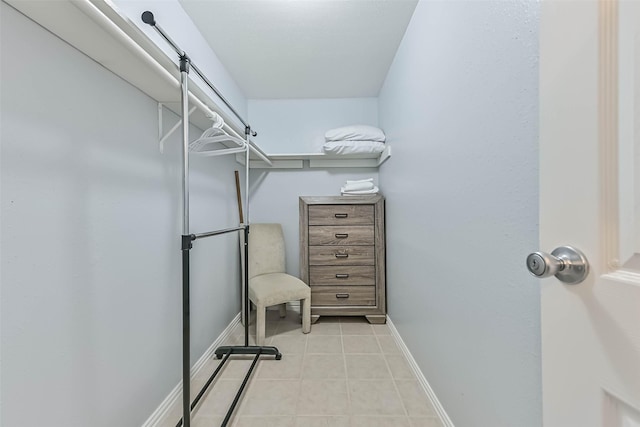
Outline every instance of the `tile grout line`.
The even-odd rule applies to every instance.
[[[236,408],[232,417],[231,427],[237,427],[240,418],[245,416],[242,411],[245,409],[247,399],[250,395],[256,381],[260,381],[259,375],[263,368],[262,359],[259,358],[255,369],[246,386],[239,403]],[[266,337],[266,327],[267,321],[265,321],[265,338],[264,345],[270,345],[273,337]],[[274,333],[279,327],[280,320],[278,320]],[[249,329],[249,339],[251,339],[251,332]],[[244,331],[243,333],[243,340],[244,338]],[[251,342],[249,342],[250,346]]]
[[[302,356],[302,365],[300,369],[300,377],[298,380],[298,386],[297,399],[294,411],[294,421],[299,416],[300,406],[300,396],[302,396],[303,387],[302,382],[303,384],[303,369],[306,358],[309,341],[309,334],[304,334],[305,342],[303,351]]]
[[[387,355],[384,351],[379,339],[378,335],[376,333],[375,337],[378,344],[382,353],[384,360],[390,375],[391,375],[391,379],[395,390],[401,403],[409,424],[412,424],[409,418],[409,414],[403,398],[399,391],[399,389],[389,365],[389,363],[387,359]]]
[[[342,351],[343,363],[345,371],[345,383],[347,394],[347,416],[351,417],[354,416],[353,411],[353,406],[352,402],[350,389],[349,384],[349,377],[347,364],[346,355],[344,344],[344,335],[342,327],[342,321],[340,321],[340,332]]]

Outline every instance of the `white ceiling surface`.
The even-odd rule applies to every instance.
[[[180,0],[183,7],[248,98],[253,99],[377,97],[418,0]]]

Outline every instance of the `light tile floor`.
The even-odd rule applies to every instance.
[[[267,311],[266,345],[277,346],[283,355],[279,362],[269,357],[261,358],[229,425],[237,427],[442,427],[425,394],[386,325],[371,325],[362,317],[321,317],[308,335],[302,334],[298,312],[289,311],[286,318],[280,319],[277,311]],[[191,423],[193,427],[214,427],[220,425],[252,361],[249,357],[236,356],[228,361],[194,412]],[[192,397],[197,393],[220,362],[212,358],[192,383]],[[182,410],[179,402],[169,413],[161,426],[174,427],[180,418]],[[243,345],[243,329],[239,324],[227,341],[229,345]],[[250,344],[255,344],[253,335]],[[252,324],[251,333],[255,332]]]

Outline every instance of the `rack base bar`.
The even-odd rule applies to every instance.
[[[281,360],[282,356],[277,347],[269,346],[222,346],[215,350],[215,356],[219,359],[221,358],[230,351],[232,353],[230,354],[243,355],[257,354],[262,355],[271,355],[275,356],[275,360]]]
[[[227,417],[223,423],[222,427],[226,426],[235,408],[260,356],[270,355],[274,355],[276,360],[281,360],[282,356],[277,347],[269,346],[221,346],[215,352],[216,358],[223,359],[204,385],[190,406],[190,412],[194,412],[193,411],[227,361],[232,354],[247,355],[252,354],[256,355],[252,364],[232,404],[227,413]],[[183,419],[181,418],[176,425],[176,427],[183,427]]]
[[[231,405],[220,427],[226,427],[233,414],[233,413],[251,375],[261,355],[262,348],[258,346],[257,352],[251,365]]]
[[[192,412],[199,402],[203,395],[204,395],[216,376],[228,360],[232,352],[227,352],[221,362],[209,378],[196,397],[190,406],[190,412]],[[180,427],[183,425],[183,421],[182,417],[176,425],[176,427]]]

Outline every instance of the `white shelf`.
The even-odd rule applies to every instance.
[[[11,5],[39,24],[67,42],[169,109],[180,115],[180,74],[175,58],[171,58],[163,51],[145,34],[107,0],[73,0],[41,1],[5,0]],[[223,117],[224,121],[240,136],[244,135],[244,127],[222,109],[219,102],[195,84],[190,84],[190,103],[199,108],[190,121],[200,127],[207,128],[210,124],[206,118],[207,110],[214,111]]]
[[[377,168],[383,163],[391,157],[391,147],[388,145],[382,153],[370,154],[358,154],[338,155],[319,153],[307,153],[265,154],[271,161],[272,165],[267,164],[252,153],[250,156],[250,165],[251,169],[301,169],[305,167],[305,162],[308,162],[308,168]],[[237,161],[244,165],[245,161],[244,157],[237,155]]]
[[[116,10],[108,0],[63,0],[43,2],[16,0],[4,0],[33,20],[151,97],[170,110],[180,114],[179,70],[175,62],[126,17]],[[330,155],[318,153],[268,154],[251,142],[250,168],[268,169],[315,168],[357,167],[377,168],[391,156],[391,148],[387,146],[383,153],[362,155]],[[210,121],[206,117],[207,111],[213,111],[221,115],[230,130],[240,136],[244,135],[244,127],[239,125],[233,117],[229,116],[210,95],[194,84],[190,86],[190,101],[197,109],[190,118],[190,122],[202,129],[209,127]],[[244,165],[245,159],[243,154],[237,154],[236,159]],[[159,129],[159,134],[163,135],[169,129]]]

